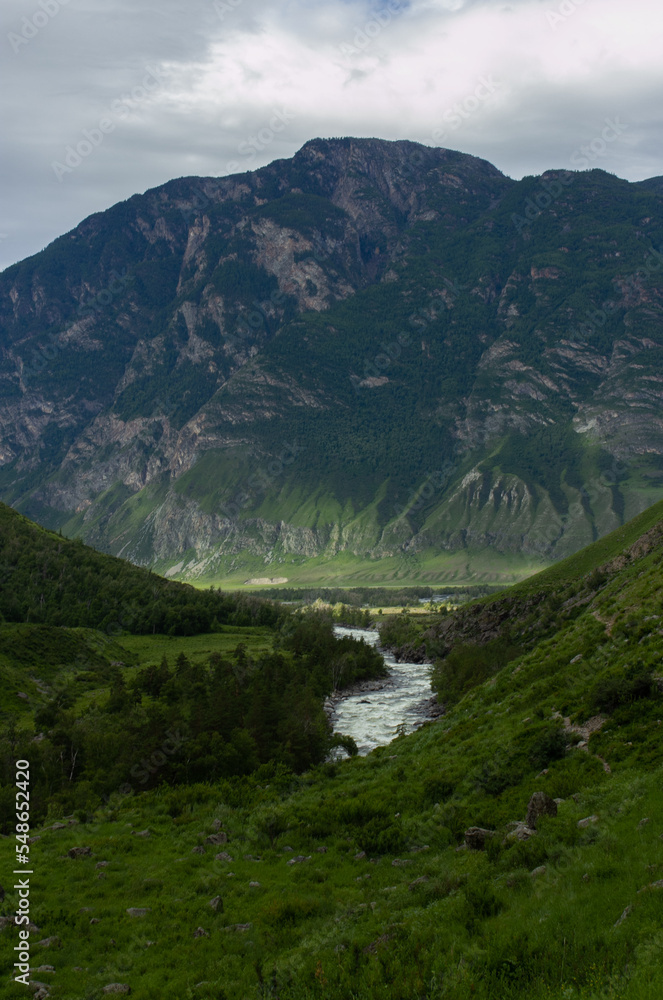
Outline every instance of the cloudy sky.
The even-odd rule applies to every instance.
[[[4,168],[0,225],[0,269],[37,251],[91,213],[180,175],[226,175],[290,156],[311,137],[348,135],[405,138],[460,150],[486,158],[515,179],[553,167],[599,166],[631,181],[663,174],[663,14],[660,0],[270,0],[10,0],[2,0],[0,43],[4,50]]]

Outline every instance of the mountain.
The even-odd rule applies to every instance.
[[[575,173],[558,169],[514,182],[487,162],[458,152],[401,142],[348,138],[310,141],[292,158],[231,178],[181,178],[92,216],[43,251],[0,274],[0,498],[41,523],[168,575],[203,581],[378,582],[509,581],[578,550],[663,496],[663,422],[661,418],[663,191],[660,178],[632,184],[598,170]]]
[[[29,665],[36,678],[21,726],[0,728],[0,812],[3,871],[16,864],[16,760],[30,760],[30,942],[55,999],[129,992],[138,1000],[159,996],[215,998],[474,1000],[651,1000],[663,990],[660,911],[663,886],[662,608],[663,604],[663,502],[576,555],[498,595],[438,618],[431,631],[446,644],[433,673],[447,711],[437,720],[366,755],[291,771],[287,764],[317,739],[317,717],[304,697],[292,699],[283,678],[290,663],[305,695],[323,681],[324,622],[313,617],[270,654],[233,646],[210,653],[212,635],[197,649],[187,637],[117,636],[124,662],[111,671],[99,663],[71,664],[58,691],[48,664]],[[9,970],[17,960],[19,883],[7,879],[0,901],[0,958]],[[22,983],[6,982],[7,1000],[25,996]],[[251,740],[257,727],[267,733],[270,742]],[[132,651],[142,657],[140,673],[131,664]],[[171,665],[158,666],[164,647]]]

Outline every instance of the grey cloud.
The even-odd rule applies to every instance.
[[[38,0],[4,0],[0,44],[4,47],[6,84],[0,97],[5,126],[5,169],[0,228],[0,267],[37,251],[91,213],[175,177],[194,174],[221,175],[232,169],[253,169],[276,158],[291,156],[310,137],[349,134],[409,139],[448,146],[484,157],[513,177],[568,165],[573,151],[594,138],[606,118],[619,116],[629,127],[618,141],[611,142],[595,164],[632,180],[663,174],[663,136],[659,101],[661,72],[652,61],[608,68],[606,53],[597,55],[582,86],[538,75],[537,46],[547,46],[554,35],[545,22],[544,9],[558,7],[554,0],[514,0],[507,7],[470,0],[457,4],[440,0],[413,0],[399,17],[383,18],[386,26],[356,58],[344,58],[339,47],[386,7],[386,1],[296,0],[286,6],[276,0],[164,0],[154,7],[121,0],[42,0],[57,11],[15,52],[9,37],[41,9]],[[502,11],[505,29],[491,49],[483,35],[464,37],[462,57],[475,59],[477,76],[468,76],[467,93],[470,97],[483,69],[506,75],[501,93],[479,105],[453,129],[441,117],[464,95],[447,63],[456,53],[453,32],[468,19]],[[148,67],[164,72],[166,81],[158,91],[130,104],[131,114],[114,120],[114,128],[78,167],[57,180],[52,166],[125,95],[139,87]],[[265,127],[275,107],[284,105],[295,94],[297,118],[252,157],[240,154],[238,146]],[[530,46],[515,61],[501,52],[510,44],[512,19],[533,9],[539,12]],[[566,46],[577,44],[579,15],[558,29]],[[646,14],[651,0],[633,0],[624,18]],[[444,138],[437,142],[432,133],[446,123]],[[419,52],[428,54],[420,67]]]

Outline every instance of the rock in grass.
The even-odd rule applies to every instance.
[[[149,912],[151,912],[151,908],[143,907],[145,908],[127,908],[126,912],[129,916],[134,917],[143,917]]]
[[[36,972],[41,973],[55,973],[55,968],[50,965],[42,965],[36,969]]]
[[[292,865],[306,861],[311,859],[311,856],[305,856],[299,855],[287,861],[287,865]]]
[[[598,815],[592,815],[582,819],[577,822],[578,828],[585,828],[594,823],[598,822]]]
[[[412,890],[418,885],[426,883],[429,881],[428,876],[424,875],[414,880],[414,881],[409,884],[409,889]]]
[[[524,841],[535,835],[536,831],[528,826],[526,823],[518,821],[511,821],[511,823],[506,825],[512,827],[506,836],[506,842],[519,840]]]
[[[223,912],[223,901],[221,896],[219,894],[209,901],[209,906],[216,912]]]
[[[207,937],[207,938],[211,935],[204,929],[202,927],[198,927],[194,933],[194,938]]]
[[[527,807],[526,824],[531,830],[536,830],[538,821],[541,816],[548,815],[553,817],[557,815],[557,806],[552,798],[542,791],[537,791],[531,797]]]
[[[71,848],[68,852],[68,856],[73,859],[82,857],[91,856],[92,852],[92,848],[88,846],[89,847],[77,847]]]
[[[464,836],[465,842],[468,847],[474,850],[485,850],[487,841],[496,835],[494,831],[478,827],[470,827],[465,831]]]
[[[629,915],[632,910],[632,905],[629,904],[624,910],[620,917],[618,919],[613,926],[615,928],[621,925],[626,919]]]
[[[61,939],[57,936],[52,936],[41,940],[37,942],[37,945],[44,947],[59,947],[61,944]]]
[[[233,857],[228,853],[224,851],[219,853],[215,855],[215,860],[220,861],[229,862],[233,862]]]
[[[105,994],[123,994],[127,995],[131,993],[131,987],[127,984],[114,983],[106,986],[101,990]]]
[[[546,870],[546,866],[543,865],[536,868],[530,872],[530,877],[535,878],[545,874]]]
[[[225,845],[228,841],[228,835],[223,831],[211,835],[206,838],[206,842],[215,845]]]
[[[212,826],[214,831],[217,832],[222,828],[222,823],[220,819],[217,818],[213,820]]]
[[[192,848],[192,853],[200,855],[205,853],[205,848],[201,845],[199,845]]]

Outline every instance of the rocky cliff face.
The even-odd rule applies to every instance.
[[[573,551],[663,494],[662,348],[663,191],[656,181],[634,186],[597,171],[511,181],[484,160],[405,142],[349,139],[308,142],[295,157],[237,177],[179,179],[90,218],[42,252],[0,275],[0,497],[46,524],[79,534],[101,548],[183,575],[212,577],[240,567],[352,553],[361,558],[414,558],[426,553],[487,550],[548,560]],[[540,191],[558,192],[547,203]]]

